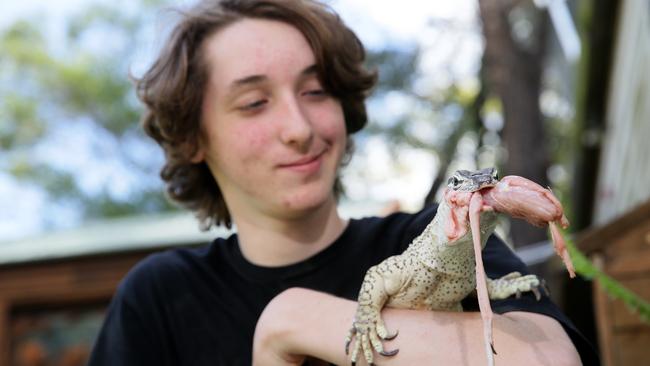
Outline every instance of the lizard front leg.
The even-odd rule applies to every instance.
[[[491,299],[504,299],[514,294],[519,297],[522,292],[532,291],[538,301],[541,297],[539,289],[540,287],[544,288],[544,283],[535,275],[527,275],[523,276],[518,272],[512,272],[498,279],[487,279],[487,287],[490,300]]]
[[[345,346],[346,354],[348,354],[350,344],[353,338],[354,342],[352,349],[351,358],[352,366],[356,363],[359,351],[362,351],[367,362],[371,365],[373,364],[373,349],[378,353],[384,356],[391,356],[397,354],[398,350],[388,351],[384,351],[383,345],[380,339],[386,340],[393,339],[397,334],[389,334],[381,317],[381,311],[390,296],[386,288],[386,279],[383,272],[384,266],[380,265],[371,267],[366,273],[358,298],[358,306],[352,327],[348,333]]]

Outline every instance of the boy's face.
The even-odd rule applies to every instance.
[[[234,219],[256,220],[262,215],[288,219],[294,218],[334,200],[332,188],[346,144],[346,130],[342,108],[338,100],[324,92],[315,72],[315,57],[305,38],[296,28],[281,22],[253,19],[245,19],[232,24],[210,36],[204,44],[204,55],[208,65],[209,77],[202,109],[202,135],[201,148],[195,160],[205,160],[221,189]]]

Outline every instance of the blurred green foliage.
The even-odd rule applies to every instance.
[[[65,20],[63,39],[53,39],[38,18],[17,21],[0,33],[0,168],[12,175],[17,184],[39,187],[54,204],[73,205],[87,219],[163,211],[174,209],[164,198],[162,183],[157,176],[162,160],[159,149],[140,130],[138,122],[142,110],[129,79],[136,52],[160,29],[152,30],[152,25],[160,21],[161,9],[173,1],[159,0],[142,0],[131,2],[119,1],[111,4],[90,4]],[[432,201],[436,190],[458,156],[457,143],[464,137],[476,142],[474,161],[477,166],[498,165],[502,158],[498,130],[487,131],[482,122],[486,109],[500,115],[500,108],[490,108],[492,98],[479,80],[471,88],[446,71],[444,76],[451,79],[449,87],[417,91],[416,84],[423,76],[418,67],[422,51],[416,45],[402,45],[368,51],[369,66],[379,71],[380,79],[370,101],[370,124],[357,137],[358,148],[362,148],[366,136],[379,134],[397,152],[403,147],[422,149],[436,157],[439,176],[425,200]],[[91,190],[83,187],[81,174],[92,173],[76,171],[58,155],[45,159],[38,156],[44,144],[51,144],[58,132],[84,130],[94,130],[95,140],[107,141],[108,146],[91,146],[92,157],[99,170],[114,169],[108,162],[116,160],[137,178],[130,181],[128,194],[117,194],[110,189],[114,182],[105,181],[99,189]],[[402,110],[399,114],[385,116],[372,111],[372,103],[381,104],[398,93]],[[59,149],[67,149],[83,143],[79,141],[66,141],[63,147],[58,139]],[[452,55],[448,63],[456,62]],[[132,148],[135,140],[139,148]]]
[[[46,194],[50,203],[72,206],[79,210],[84,220],[141,213],[164,211],[174,209],[163,196],[163,188],[157,175],[162,159],[155,156],[157,149],[141,131],[138,123],[141,110],[128,77],[134,58],[133,40],[145,32],[149,19],[145,17],[155,7],[160,7],[165,1],[129,2],[129,6],[91,4],[64,21],[66,30],[62,40],[48,33],[47,22],[38,17],[18,20],[0,32],[0,157],[0,169],[10,174],[17,185],[36,187]],[[133,171],[137,183],[130,186],[128,194],[117,195],[109,189],[112,182],[104,182],[103,187],[95,190],[84,189],[80,183],[80,175],[93,173],[86,171],[75,171],[75,166],[66,162],[65,154],[42,157],[44,146],[64,151],[82,142],[83,135],[52,147],[54,137],[59,131],[96,130],[96,140],[106,142],[100,146],[89,146],[90,152],[98,169],[114,169],[115,164],[104,164],[109,161],[117,161],[119,165]],[[140,150],[129,151],[135,139],[140,143]],[[142,146],[146,146],[145,152],[152,158],[142,157]]]
[[[576,246],[571,240],[567,240],[566,244],[577,273],[587,279],[597,281],[602,288],[608,295],[611,299],[619,299],[624,302],[630,311],[638,315],[640,319],[649,324],[650,324],[650,304],[638,295],[625,287],[618,281],[609,276],[593,264],[590,259],[585,256]]]
[[[46,22],[37,17],[19,20],[0,32],[0,168],[12,176],[16,184],[36,187],[46,194],[51,205],[73,206],[84,220],[163,211],[175,209],[164,197],[162,183],[158,177],[162,156],[158,148],[143,134],[138,123],[142,110],[129,80],[137,47],[150,43],[154,26],[169,8],[175,7],[172,0],[140,0],[135,2],[118,1],[119,4],[90,4],[66,19],[63,39],[58,39],[47,33]],[[90,146],[97,171],[112,169],[109,161],[117,160],[129,171],[142,179],[129,186],[128,195],[111,193],[111,182],[104,182],[101,187],[90,191],[82,186],[83,175],[93,173],[75,171],[74,165],[64,162],[66,154],[44,157],[39,155],[44,145],[58,144],[55,149],[66,150],[84,142],[55,140],[61,131],[90,130],[96,138],[118,147]],[[419,51],[416,46],[369,51],[369,66],[379,70],[380,80],[373,97],[381,99],[387,93],[397,90],[408,98],[424,105],[427,114],[420,119],[432,120],[431,101],[412,92]],[[390,122],[390,127],[379,128],[379,123],[370,122],[374,127],[360,134],[360,145],[368,134],[381,134],[397,145],[409,145],[435,152],[440,143],[421,140],[417,134],[409,130],[407,122],[410,116]],[[142,145],[149,146],[145,153],[160,154],[152,159],[142,158]],[[130,150],[135,140],[141,149]],[[78,139],[89,137],[81,134]]]

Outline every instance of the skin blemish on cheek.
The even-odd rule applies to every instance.
[[[253,126],[242,126],[235,131],[235,135],[241,137],[230,143],[241,145],[239,144],[245,144],[249,148],[253,150],[264,146],[269,140],[269,133],[267,129],[257,128],[253,128]]]

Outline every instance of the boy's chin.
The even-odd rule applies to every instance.
[[[307,212],[319,209],[330,204],[335,203],[334,195],[331,189],[311,189],[300,192],[292,192],[283,201],[283,206],[290,211],[303,212]]]

